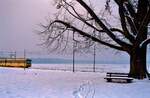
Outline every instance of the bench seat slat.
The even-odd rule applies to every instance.
[[[107,77],[104,79],[126,79],[133,80],[133,78],[127,77]]]
[[[111,75],[105,75],[108,77],[128,77],[128,75],[113,75],[109,76]]]
[[[119,74],[124,75],[128,75],[128,73],[115,73],[111,72],[113,73],[109,72],[106,74]]]

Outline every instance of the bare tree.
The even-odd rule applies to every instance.
[[[150,0],[105,0],[105,5],[104,10],[101,10],[101,4],[102,0],[91,0],[93,1],[87,0],[54,0],[57,5],[58,13],[56,14],[54,19],[51,19],[48,25],[41,25],[44,27],[44,31],[42,33],[46,38],[46,43],[49,47],[53,47],[54,50],[59,49],[68,49],[69,43],[71,42],[72,44],[72,34],[74,34],[75,38],[74,40],[77,47],[85,49],[92,46],[94,42],[114,49],[128,53],[130,57],[130,70],[129,75],[132,77],[140,79],[146,78],[147,75],[149,75],[147,69],[146,62],[147,46],[150,42],[150,37],[148,34],[148,27],[150,20]],[[115,8],[110,8],[113,7]],[[114,9],[115,11],[112,10]]]

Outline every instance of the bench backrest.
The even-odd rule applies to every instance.
[[[105,76],[110,77],[129,77],[128,74],[129,73],[109,73],[111,72],[107,73],[107,75]]]

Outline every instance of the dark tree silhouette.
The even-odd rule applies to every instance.
[[[147,69],[146,62],[147,46],[150,42],[150,37],[148,33],[148,27],[150,20],[150,0],[106,0],[104,10],[100,10],[100,8],[96,8],[96,4],[99,7],[103,5],[98,5],[101,0],[91,0],[93,1],[87,0],[56,0],[57,8],[58,12],[59,13],[55,14],[55,19],[51,19],[49,24],[45,26],[46,25],[41,25],[44,27],[44,31],[41,33],[48,38],[46,38],[46,43],[49,47],[53,47],[55,49],[61,48],[66,49],[68,44],[71,40],[70,41],[71,34],[75,34],[75,38],[74,41],[79,44],[76,45],[81,48],[85,48],[89,47],[93,45],[93,42],[116,49],[120,51],[123,51],[128,53],[130,57],[130,70],[129,74],[130,76],[135,78],[140,79],[146,78],[146,76],[149,76]],[[113,19],[111,19],[111,17],[115,19],[116,23],[112,23]],[[115,10],[114,12],[112,6],[115,6]],[[114,25],[117,24],[118,26]],[[97,3],[94,2],[96,1]]]

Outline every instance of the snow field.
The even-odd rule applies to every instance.
[[[150,98],[150,80],[147,79],[143,80],[134,80],[133,83],[107,83],[104,79],[104,78],[106,74],[105,72],[98,72],[94,73],[92,72],[76,72],[74,73],[70,71],[51,70],[31,69],[13,68],[0,68],[0,98],[86,98],[137,98]]]

